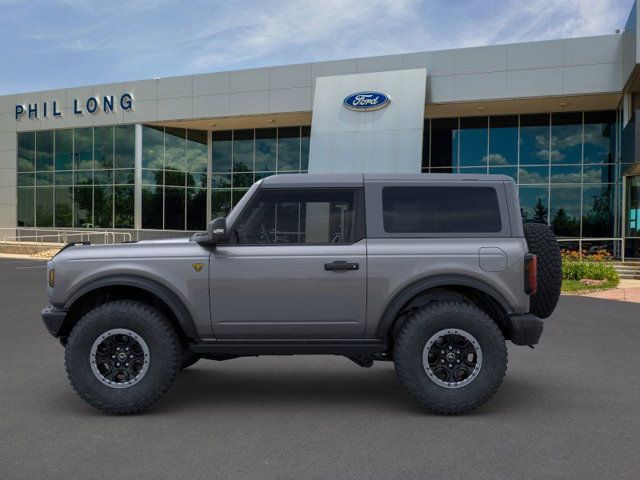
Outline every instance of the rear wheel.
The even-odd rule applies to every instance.
[[[65,362],[69,379],[76,392],[89,404],[105,412],[115,414],[130,414],[142,411],[161,398],[174,381],[180,366],[181,356],[180,341],[174,328],[161,312],[142,302],[126,300],[120,300],[99,305],[84,315],[73,328],[66,346]]]
[[[562,283],[562,263],[559,245],[555,236],[552,231],[546,224],[536,223],[524,223],[523,226],[525,238],[530,252],[537,256],[537,292],[530,296],[530,312],[541,318],[547,318],[552,314],[559,300]]]
[[[504,377],[507,365],[507,351],[504,338],[499,328],[489,316],[474,305],[461,302],[437,302],[418,309],[401,327],[394,345],[394,360],[397,373],[401,383],[415,400],[431,412],[442,414],[458,414],[468,412],[482,405],[496,392]]]

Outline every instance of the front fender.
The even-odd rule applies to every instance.
[[[166,287],[155,281],[141,276],[131,275],[114,275],[87,282],[75,290],[64,303],[62,309],[68,311],[81,298],[87,294],[99,289],[112,286],[124,286],[142,289],[156,296],[166,303],[176,318],[186,335],[191,338],[198,338],[197,331],[191,313],[178,296]]]

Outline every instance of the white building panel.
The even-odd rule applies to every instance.
[[[422,157],[422,145],[426,83],[426,69],[396,71],[348,75],[317,78],[314,100],[309,163],[310,173],[329,172],[345,173],[350,172],[420,172]],[[375,110],[354,111],[343,106],[345,98],[355,93],[366,91],[382,92],[391,99],[386,107]]]

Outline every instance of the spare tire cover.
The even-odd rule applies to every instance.
[[[546,224],[538,223],[523,223],[525,237],[530,253],[537,255],[537,292],[530,297],[530,312],[541,318],[547,318],[552,314],[559,300],[562,282],[562,263],[559,244],[551,229]]]

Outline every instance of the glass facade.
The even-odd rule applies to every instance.
[[[426,120],[423,165],[423,172],[485,173],[508,175],[515,179],[519,186],[521,209],[525,220],[550,224],[558,236],[568,238],[616,238],[617,198],[621,181],[621,173],[616,135],[616,111],[600,111],[596,112],[581,112],[438,119]]]
[[[81,128],[18,133],[17,172],[18,226],[32,227],[99,228],[134,228],[135,125],[114,126]]]
[[[306,173],[308,169],[310,127],[305,126],[212,132],[211,218],[227,215],[230,210],[242,197],[253,183],[262,178],[279,173]]]
[[[226,215],[256,180],[278,173],[304,173],[308,171],[310,126],[300,126],[234,130],[213,132],[146,125],[139,126],[140,166],[136,173],[136,126],[122,125],[18,133],[17,171],[18,226],[64,228],[135,228],[136,197],[140,203],[138,225],[144,229],[161,230],[203,230],[209,218]],[[524,219],[550,224],[559,237],[567,239],[617,238],[621,236],[622,182],[616,111],[561,113],[426,119],[423,149],[423,172],[444,173],[491,173],[512,176],[518,185]]]
[[[208,142],[208,131],[146,126],[142,126],[142,169],[141,173],[142,185],[142,209],[141,224],[144,229],[188,230],[203,230],[206,226]]]

